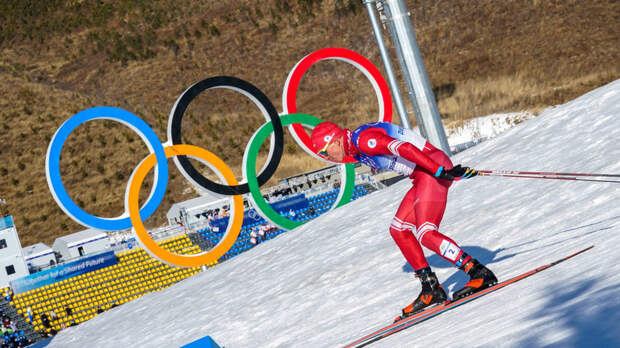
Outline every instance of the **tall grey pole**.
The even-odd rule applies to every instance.
[[[397,57],[403,72],[407,71],[405,62],[401,46],[395,31],[394,23],[391,20],[391,14],[388,7],[384,7],[382,2],[378,1],[377,4],[377,8],[379,11],[382,22],[387,25],[389,30]],[[415,96],[415,92],[412,84],[410,75],[406,73],[402,73],[408,93],[409,99],[413,109],[413,113],[418,125],[419,130],[422,136],[428,139],[427,133],[425,129],[423,120],[421,116],[421,112]]]
[[[381,57],[385,67],[391,92],[402,126],[408,129],[411,129],[411,127],[408,115],[393,69],[389,55],[385,45],[376,14],[372,4],[376,0],[363,0],[368,12],[373,30],[379,49]]]
[[[402,50],[402,54],[405,64],[403,68],[404,73],[410,76],[415,98],[419,107],[425,130],[427,133],[427,140],[442,150],[449,155],[451,154],[435,100],[425,67],[422,60],[422,56],[418,45],[404,0],[383,0],[383,4],[387,7],[392,16],[389,20],[393,22],[395,34]]]

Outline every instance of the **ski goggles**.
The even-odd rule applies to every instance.
[[[317,154],[324,157],[328,157],[327,149],[332,142],[336,134],[335,132],[325,138],[329,138],[328,139],[323,147],[318,152],[317,150]]]

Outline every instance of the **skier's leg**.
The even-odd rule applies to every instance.
[[[456,242],[438,231],[445,209],[450,182],[437,180],[425,172],[416,173],[415,181],[418,188],[416,197],[415,214],[419,225],[416,230],[415,235],[422,245],[436,253],[455,265],[460,266],[465,262],[469,261],[469,257],[461,249]]]
[[[390,233],[405,258],[414,269],[417,270],[428,267],[423,251],[418,241],[414,236],[413,231],[416,229],[415,224],[414,199],[415,193],[415,187],[412,187],[407,193],[403,199],[390,226]]]
[[[497,279],[494,274],[477,260],[472,258],[460,248],[456,242],[439,232],[438,228],[444,213],[449,184],[433,178],[424,172],[416,176],[418,187],[415,208],[416,219],[420,224],[416,231],[416,237],[423,245],[452,263],[469,275],[470,280],[463,289],[456,291],[453,296],[456,299],[460,298],[489,287],[497,283]]]
[[[408,191],[399,208],[390,227],[390,232],[396,243],[411,266],[414,268],[416,277],[420,280],[422,287],[421,292],[411,304],[402,310],[402,315],[396,318],[396,321],[414,314],[432,305],[442,303],[448,298],[436,276],[431,270],[425,258],[421,247],[413,232],[416,228],[415,204],[416,188],[415,186]]]

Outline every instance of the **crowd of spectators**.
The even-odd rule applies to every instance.
[[[199,214],[196,214],[195,217],[197,219],[204,218],[210,222],[223,218],[229,215],[229,210],[230,210],[229,206],[226,205],[220,208],[215,208],[207,210]]]
[[[207,214],[207,218],[210,222],[218,219],[223,218],[229,215],[229,206],[224,206],[221,208],[217,208],[213,210],[208,211]]]
[[[274,191],[264,195],[263,194],[263,198],[269,203],[280,200],[292,194],[294,190],[290,187],[287,188],[280,189],[274,190]]]
[[[314,185],[327,183],[331,178],[331,174],[315,173],[316,174],[306,175],[285,179],[278,189],[274,190],[263,196],[266,201],[270,203],[283,199],[290,195],[313,187]]]
[[[18,330],[16,323],[10,319],[11,318],[0,309],[0,315],[2,318],[2,324],[0,327],[0,348],[10,348],[25,347],[33,343],[25,335],[23,331]]]
[[[267,238],[271,234],[278,230],[277,227],[269,223],[265,223],[252,229],[250,233],[250,243],[254,246],[259,244]]]
[[[53,323],[59,319],[57,313],[52,309],[49,313],[44,313],[39,316],[44,329],[39,332],[45,337],[50,337],[55,335],[59,332],[54,328]],[[67,316],[70,316],[74,313],[71,307],[68,306],[64,309]],[[29,306],[27,311],[29,319],[32,320],[35,315],[31,310]],[[76,320],[71,320],[69,326],[73,326],[77,325]],[[61,331],[67,327],[63,322],[60,326]]]

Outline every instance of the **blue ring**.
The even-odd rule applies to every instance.
[[[149,125],[137,116],[120,108],[99,106],[84,110],[76,114],[63,123],[52,139],[48,148],[46,163],[46,172],[48,184],[51,192],[59,206],[74,220],[83,225],[97,229],[109,231],[127,229],[133,227],[129,217],[105,218],[94,216],[86,212],[73,202],[63,185],[61,177],[59,165],[62,147],[71,132],[81,124],[94,119],[108,119],[120,122],[137,132],[147,145],[150,151],[155,153],[157,161],[154,186],[155,187],[147,201],[140,211],[140,217],[144,220],[154,213],[163,199],[168,184],[168,165],[162,142]]]

